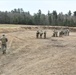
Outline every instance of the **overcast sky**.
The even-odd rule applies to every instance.
[[[0,11],[10,11],[14,9],[15,8],[23,8],[23,10],[27,12],[28,11],[30,11],[31,14],[36,13],[37,13],[40,8],[42,12],[42,13],[47,14],[48,10],[51,12],[54,10],[56,10],[59,14],[59,12],[63,12],[64,14],[68,12],[70,9],[72,12],[72,14],[75,10],[76,12],[76,0],[0,0]]]

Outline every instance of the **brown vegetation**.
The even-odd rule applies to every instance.
[[[1,49],[0,52],[0,75],[76,75],[76,33],[74,32],[70,32],[70,36],[56,37],[51,37],[52,35],[52,30],[50,29],[46,29],[47,33],[47,38],[45,39],[36,39],[36,30],[39,28],[36,26],[33,27],[38,28],[33,30],[33,28],[31,25],[29,29],[28,28],[26,25],[25,28],[21,28],[17,30],[16,28],[11,29],[9,28],[12,32],[12,33],[6,33],[6,35],[8,38],[9,39],[8,44],[7,54],[6,55],[2,55]],[[2,29],[3,31],[7,32],[8,32],[8,28],[4,30]],[[18,32],[13,32],[13,31],[17,31]],[[3,33],[0,34],[0,35],[1,36]],[[26,27],[27,29],[27,30],[25,29]],[[30,29],[31,27],[31,31]],[[0,32],[2,32],[1,30]]]

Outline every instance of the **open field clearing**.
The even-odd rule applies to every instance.
[[[51,29],[46,29],[47,33],[47,38],[45,39],[36,39],[36,29],[32,30],[28,29],[30,30],[22,30],[23,28],[22,29],[17,31],[18,32],[13,32],[13,29],[11,33],[7,31],[6,35],[9,41],[8,42],[8,46],[7,53],[6,55],[2,55],[2,51],[0,49],[0,75],[76,75],[76,32],[70,32],[70,36],[56,37],[51,37],[53,32]],[[4,32],[5,34],[5,31],[0,33],[0,37]]]

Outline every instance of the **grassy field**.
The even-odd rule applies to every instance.
[[[21,25],[9,24],[0,24],[0,27],[12,27],[19,26]]]
[[[26,29],[23,31],[18,28],[22,25],[0,25],[1,29],[0,27],[0,36],[2,36],[3,33],[5,33],[7,38],[8,38],[7,49],[7,54],[3,55],[2,56],[2,52],[0,49],[0,75],[76,75],[76,32],[70,32],[70,36],[56,37],[52,37],[53,31],[54,30],[49,29],[45,29],[47,33],[47,38],[45,39],[41,38],[43,39],[36,39],[36,30],[29,30],[31,29],[27,30]],[[28,29],[28,26],[24,26],[23,24],[23,27],[27,27]],[[1,32],[2,29],[3,32]],[[10,28],[5,28],[8,27]],[[0,45],[1,47],[1,42]],[[31,27],[33,27],[32,25]],[[29,26],[30,28],[30,25]],[[17,28],[14,28],[15,27]]]
[[[76,33],[74,32],[70,32],[70,36],[56,37],[52,37],[52,35],[53,31],[51,30],[46,30],[47,32],[47,39],[36,39],[36,30],[33,31],[29,30],[25,30],[24,32],[20,31],[11,33],[6,33],[6,35],[9,41],[8,42],[7,54],[6,55],[2,55],[2,51],[0,49],[0,75],[76,75],[76,45],[75,47],[76,43]],[[2,34],[1,32],[0,37]]]

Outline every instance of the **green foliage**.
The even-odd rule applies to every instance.
[[[74,11],[74,16],[76,16],[76,11]]]
[[[76,12],[75,10],[72,16],[72,14],[70,10],[69,10],[67,14],[63,14],[62,12],[58,14],[57,13],[54,9],[54,11],[50,13],[50,11],[48,11],[48,13],[46,15],[42,13],[42,12],[39,8],[38,12],[33,15],[31,15],[29,11],[27,12],[25,12],[22,8],[18,8],[18,9],[11,10],[11,12],[6,11],[4,12],[0,11],[0,24],[18,24],[33,25],[49,25],[64,26],[76,26]]]
[[[68,16],[72,16],[70,15],[72,14],[70,10],[69,9]]]

